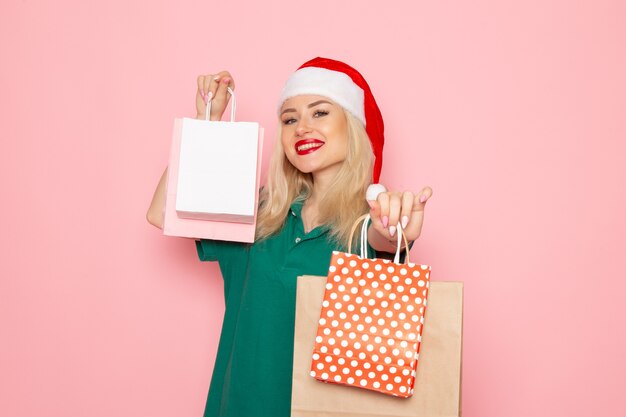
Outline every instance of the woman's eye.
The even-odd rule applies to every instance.
[[[285,125],[289,125],[295,123],[296,120],[293,118],[288,118],[290,119],[286,119],[281,122]]]
[[[329,112],[324,110],[318,110],[314,113],[314,117],[321,117],[325,116],[329,114]]]

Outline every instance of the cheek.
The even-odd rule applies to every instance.
[[[333,123],[329,126],[335,136],[339,138],[347,144],[347,137],[348,133],[347,122],[344,115],[336,117],[333,121]]]
[[[341,148],[342,149],[347,153],[348,149],[348,132],[347,125],[344,123],[339,123],[336,127],[335,132],[334,132],[337,138]]]
[[[291,139],[289,135],[283,132],[280,138],[282,147],[282,151],[287,160],[289,160],[292,164],[296,153],[294,148],[293,147]]]
[[[281,133],[280,139],[281,141],[282,146],[285,152],[287,152],[288,148],[289,148],[290,136],[285,130],[284,128]]]

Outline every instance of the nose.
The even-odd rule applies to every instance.
[[[300,137],[301,137],[306,134],[311,132],[312,130],[305,119],[303,118],[298,121],[298,124],[296,128],[296,135]]]

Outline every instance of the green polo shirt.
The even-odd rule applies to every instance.
[[[327,226],[321,226],[305,234],[301,217],[302,202],[295,202],[291,207],[284,226],[278,234],[252,244],[204,240],[196,241],[199,258],[203,261],[218,261],[224,279],[225,313],[218,351],[204,416],[290,417],[294,326],[297,277],[301,275],[327,275],[332,251],[346,249],[330,240]]]

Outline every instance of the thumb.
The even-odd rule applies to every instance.
[[[381,210],[380,203],[376,200],[367,200],[367,202],[370,208],[370,216],[373,223],[378,223],[382,224],[382,220],[381,222],[380,217]]]

